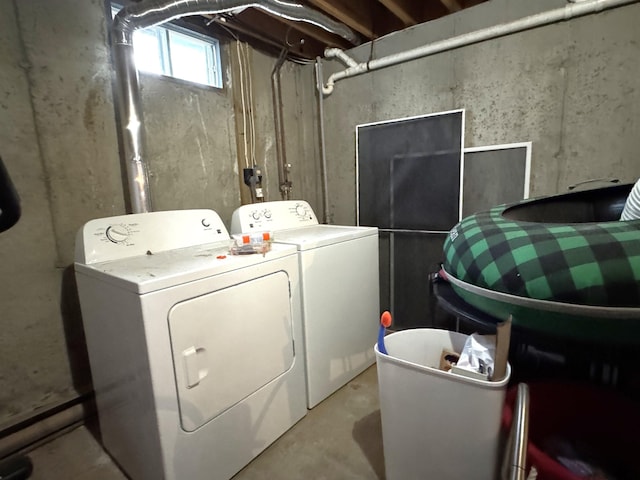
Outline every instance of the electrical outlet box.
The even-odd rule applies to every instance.
[[[243,180],[246,185],[251,187],[252,182],[251,179],[254,178],[256,179],[254,183],[255,185],[259,185],[262,180],[262,173],[260,167],[255,166],[251,168],[243,168]]]

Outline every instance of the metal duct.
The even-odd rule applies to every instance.
[[[161,24],[185,16],[221,13],[244,7],[251,7],[263,10],[270,14],[290,20],[310,23],[346,39],[355,45],[360,44],[357,35],[347,27],[316,11],[302,5],[276,0],[245,1],[238,0],[144,0],[142,2],[125,7],[114,18],[112,30],[116,76],[116,84],[121,120],[121,129],[130,195],[131,207],[134,213],[144,213],[152,210],[148,179],[148,174],[144,158],[144,124],[141,105],[138,76],[135,66],[132,39],[135,30]]]

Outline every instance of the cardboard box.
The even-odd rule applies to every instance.
[[[457,363],[461,355],[449,349],[442,349],[440,357],[439,365],[438,369],[445,371],[449,371],[455,363]]]

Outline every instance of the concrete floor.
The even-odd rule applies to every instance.
[[[376,367],[374,365],[312,410],[305,417],[235,476],[233,480],[298,480],[304,478],[318,480],[385,479]],[[28,453],[34,465],[33,480],[123,480],[127,478],[112,461],[85,426],[81,426]]]

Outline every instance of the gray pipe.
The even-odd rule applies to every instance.
[[[125,7],[114,18],[112,32],[117,94],[121,117],[121,130],[126,164],[131,206],[134,213],[144,213],[152,210],[145,156],[144,125],[141,104],[138,74],[134,62],[132,38],[135,30],[161,24],[184,16],[220,13],[244,7],[252,7],[289,20],[310,23],[344,38],[355,45],[360,43],[356,34],[347,27],[314,10],[302,5],[278,0],[247,1],[243,0],[143,0],[142,2]]]
[[[323,80],[323,70],[320,56],[319,58],[317,56],[315,66],[316,81],[318,92],[318,108],[319,126],[321,167],[322,187],[323,209],[323,223],[328,223],[329,216],[328,179],[324,122],[324,101],[322,92]]]
[[[286,155],[286,149],[284,135],[281,86],[280,75],[280,70],[286,58],[287,49],[283,49],[272,71],[271,77],[272,83],[272,96],[274,116],[277,164],[280,196],[282,200],[289,200],[290,193],[292,185],[289,179]]]
[[[507,453],[506,451],[507,473],[506,480],[524,480],[526,477],[526,467],[528,440],[529,420],[530,402],[528,385],[524,383],[519,383],[517,390],[517,396],[513,412],[512,424],[510,432]]]
[[[114,59],[115,63],[117,96],[120,115],[120,126],[123,144],[132,213],[145,213],[152,210],[147,171],[144,161],[144,128],[137,70],[134,64],[133,45],[114,44]]]

